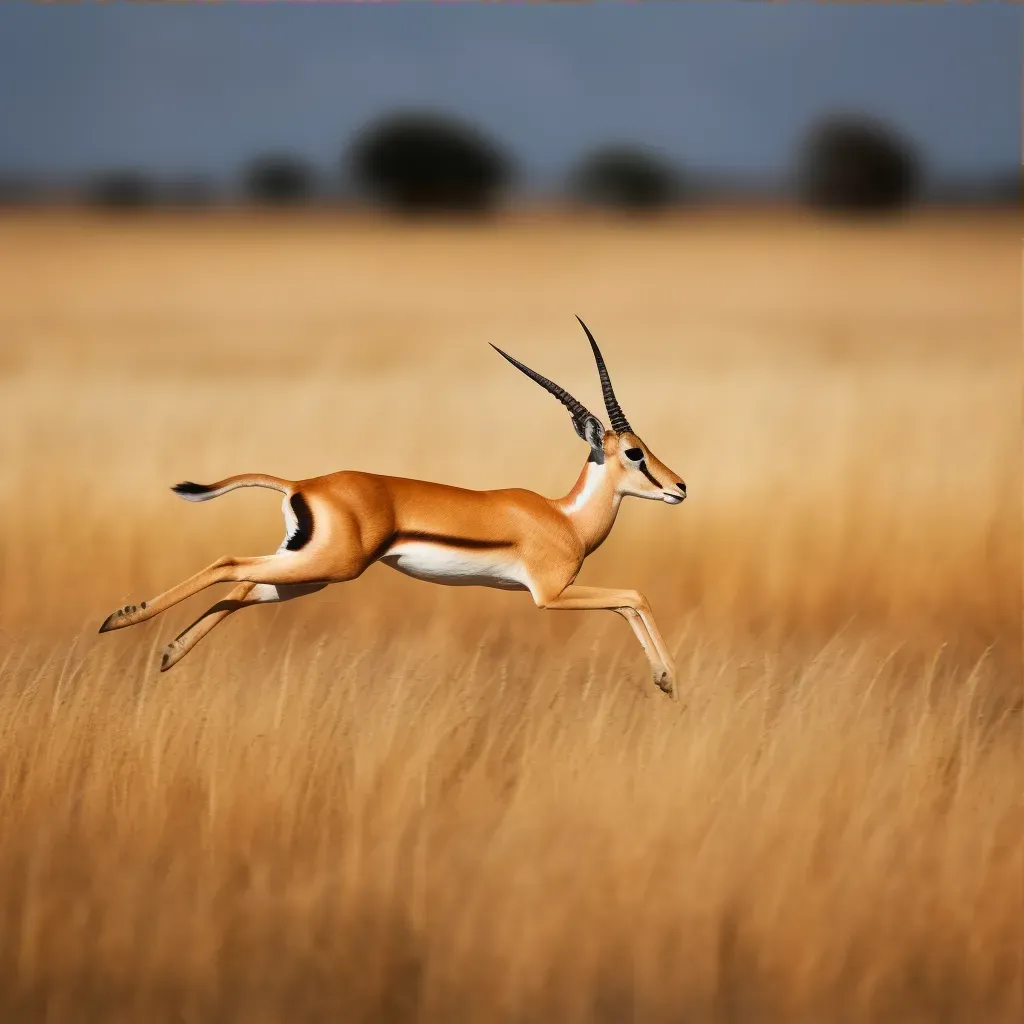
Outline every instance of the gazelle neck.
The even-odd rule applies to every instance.
[[[615,487],[609,462],[599,463],[589,459],[569,494],[555,502],[560,511],[569,519],[583,543],[588,554],[595,550],[605,539],[613,526],[618,510],[621,497]]]

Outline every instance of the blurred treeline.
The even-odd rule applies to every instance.
[[[933,175],[911,139],[880,120],[849,113],[826,114],[808,127],[792,154],[788,170],[775,181],[694,171],[655,149],[613,142],[582,154],[574,165],[566,168],[559,187],[544,194],[525,188],[516,156],[479,126],[441,112],[397,111],[371,122],[344,147],[334,167],[317,167],[295,152],[273,151],[255,154],[228,184],[196,173],[167,179],[132,166],[111,168],[79,181],[51,182],[0,174],[0,203],[11,205],[70,201],[123,210],[163,206],[190,208],[239,203],[280,206],[313,205],[375,205],[401,213],[478,215],[515,203],[541,202],[617,209],[647,215],[679,206],[706,203],[758,203],[796,200],[814,208],[853,215],[883,214],[917,203],[1019,205],[1023,177],[1019,166],[981,180],[940,180]]]

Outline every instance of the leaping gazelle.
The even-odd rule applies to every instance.
[[[204,501],[240,487],[265,487],[283,492],[287,536],[275,555],[224,558],[150,601],[127,606],[108,616],[100,633],[143,622],[212,585],[228,581],[237,584],[225,599],[212,606],[164,650],[161,671],[171,668],[231,612],[257,604],[290,600],[358,577],[377,560],[418,579],[446,585],[474,585],[511,590],[528,590],[538,608],[561,610],[606,609],[625,616],[650,661],[656,684],[667,693],[675,693],[673,661],[645,597],[636,591],[574,585],[584,560],[608,537],[624,495],[680,504],[686,496],[686,484],[652,453],[632,429],[616,399],[601,352],[589,329],[580,319],[597,363],[610,429],[566,391],[495,346],[499,354],[557,398],[568,409],[575,431],[592,449],[575,485],[566,497],[552,500],[526,489],[477,491],[436,483],[350,471],[294,482],[262,474],[239,474],[209,485],[181,482],[172,489],[188,501]]]

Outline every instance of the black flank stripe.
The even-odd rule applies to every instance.
[[[370,557],[370,561],[374,562],[384,556],[395,541],[395,534],[390,534],[379,544]]]
[[[290,497],[290,504],[296,518],[296,530],[288,539],[285,546],[287,550],[294,551],[299,550],[309,543],[313,534],[313,517],[307,501],[301,493],[297,492]]]
[[[656,478],[652,475],[647,466],[645,461],[641,462],[639,467],[646,477],[659,488],[663,487]]]
[[[401,531],[395,535],[394,541],[411,540],[419,540],[451,547],[471,549],[491,549],[508,548],[513,546],[513,542],[506,540],[483,540],[438,534],[422,531]]]

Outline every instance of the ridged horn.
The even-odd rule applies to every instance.
[[[589,329],[578,315],[577,318],[584,330],[590,343],[599,373],[604,401],[611,427],[618,434],[632,432],[630,425],[621,409],[614,393],[608,372],[598,345]]]
[[[598,419],[593,414],[569,393],[547,378],[533,370],[491,343],[491,347],[518,369],[558,399],[568,410],[572,418],[574,427],[581,438],[586,439],[584,431],[584,424],[588,418]]]

